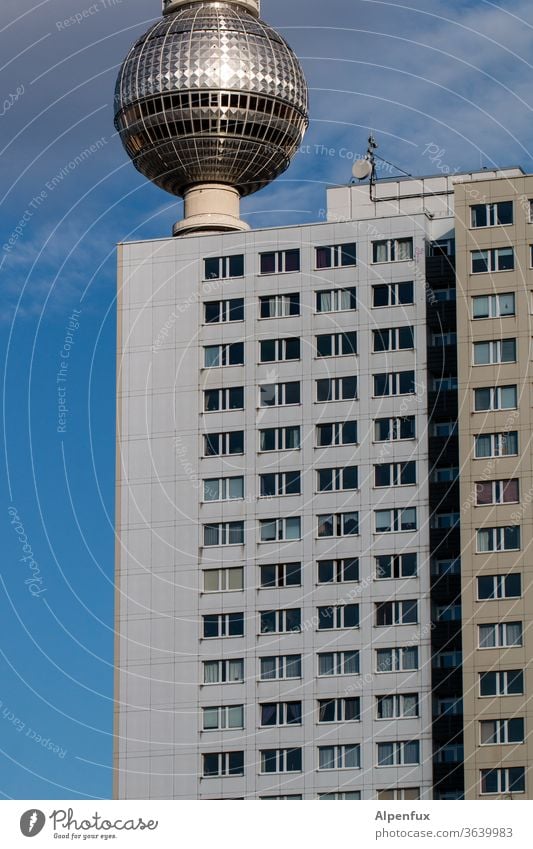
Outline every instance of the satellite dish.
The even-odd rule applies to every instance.
[[[353,176],[359,180],[363,180],[367,178],[371,175],[372,171],[372,166],[368,159],[360,159],[355,162],[352,171]]]

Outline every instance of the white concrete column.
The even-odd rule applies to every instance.
[[[228,185],[212,183],[213,184],[200,184],[187,190],[184,196],[184,219],[174,225],[173,236],[185,235],[195,231],[201,231],[220,232],[238,230],[242,231],[250,229],[248,224],[239,218],[240,210],[240,195],[238,190]]]

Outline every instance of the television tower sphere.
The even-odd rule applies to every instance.
[[[259,18],[259,0],[163,0],[163,19],[154,24],[133,46],[119,70],[115,95],[115,124],[124,146],[136,168],[152,182],[185,201],[185,219],[174,227],[175,236],[197,230],[243,230],[249,227],[239,219],[239,198],[263,188],[288,168],[308,126],[308,95],[304,75],[296,56],[282,37]]]

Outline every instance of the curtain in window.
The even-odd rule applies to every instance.
[[[479,625],[479,644],[480,648],[494,647],[497,645],[496,640],[496,629],[494,625],[491,624],[487,625]]]
[[[412,741],[404,743],[404,764],[417,764],[419,761],[419,741]]]
[[[299,448],[300,438],[300,433],[299,428],[295,427],[288,427],[285,431],[285,447],[288,449],[295,449]]]
[[[301,660],[300,656],[287,656],[285,659],[285,672],[287,678],[296,678],[301,677]]]
[[[270,657],[266,658],[261,658],[261,678],[264,680],[275,679],[276,677],[277,662],[275,657]]]
[[[381,697],[379,704],[379,714],[380,718],[386,719],[394,717],[394,697],[392,696]]]
[[[497,742],[497,733],[496,731],[497,725],[496,721],[483,721],[480,723],[481,727],[481,744],[492,744]]]
[[[473,298],[473,318],[485,318],[489,316],[489,296],[477,296]]]
[[[329,268],[332,265],[331,260],[331,247],[320,247],[316,249],[316,265],[317,269]]]
[[[326,676],[333,675],[335,671],[334,666],[334,655],[331,653],[319,654],[319,676]]]
[[[397,250],[397,260],[399,261],[412,259],[413,253],[413,244],[412,239],[399,239],[396,244]]]
[[[475,442],[475,454],[476,458],[490,457],[492,452],[492,440],[490,435],[481,435],[476,437]]]
[[[416,717],[418,713],[418,697],[415,695],[405,695],[403,698],[403,715],[406,717]]]
[[[403,669],[416,669],[418,664],[418,651],[417,647],[407,647],[402,649]]]
[[[219,525],[204,525],[204,546],[211,546],[218,545],[219,541]]]
[[[341,310],[350,310],[355,306],[354,301],[354,293],[353,289],[341,289],[339,292],[340,302],[339,306]]]
[[[388,258],[388,245],[387,241],[380,241],[378,242],[374,242],[373,247],[373,258],[374,262],[386,262]]]
[[[360,764],[359,757],[360,750],[358,745],[346,745],[344,748],[344,753],[345,761],[344,766],[347,768],[359,768]]]
[[[229,662],[228,681],[241,681],[243,678],[243,662],[240,660],[236,660],[234,661],[230,660]]]
[[[492,482],[480,482],[475,484],[476,490],[476,501],[477,505],[487,505],[492,503]]]
[[[506,623],[506,644],[510,646],[518,646],[522,645],[522,624],[519,622],[515,622],[511,623]]]
[[[261,707],[261,725],[265,726],[276,725],[276,719],[277,709],[276,704],[263,704]]]
[[[204,665],[204,681],[206,684],[217,683],[219,680],[219,669],[218,662],[206,662]]]
[[[383,766],[394,765],[394,743],[378,743],[378,765]]]
[[[229,524],[229,544],[244,544],[244,527],[243,523],[239,522],[233,522]]]
[[[319,769],[335,769],[335,747],[319,747]]]

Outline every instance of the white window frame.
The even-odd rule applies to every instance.
[[[268,655],[260,657],[260,665],[259,680],[265,681],[282,680],[301,680],[302,676],[302,656],[299,654],[289,655]],[[262,660],[275,660],[275,676],[264,676],[262,670]],[[300,673],[299,675],[288,674],[295,663],[297,658],[299,663]]]
[[[302,537],[302,521],[300,516],[295,517],[292,516],[288,517],[279,517],[272,519],[267,519],[259,520],[259,543],[269,543],[281,541],[289,541],[300,540]],[[263,528],[266,528],[267,524],[274,524],[275,534],[275,539],[263,539],[262,534]],[[299,529],[298,536],[287,536],[288,521],[294,521],[295,528],[297,519]]]
[[[361,749],[360,744],[346,744],[323,746],[318,746],[318,771],[324,771],[355,769],[361,769]],[[333,750],[333,766],[321,766],[321,752],[325,750]],[[355,765],[351,764],[347,765],[348,755],[355,756],[354,758],[357,762]]]
[[[344,513],[339,513],[317,514],[317,539],[327,539],[331,538],[359,536],[360,531],[359,522],[359,511],[351,511]],[[333,534],[319,534],[320,527],[328,517],[332,517]],[[345,533],[347,522],[351,516],[357,517],[353,520],[357,525],[357,531],[354,533]]]
[[[244,545],[244,521],[240,520],[235,521],[219,522],[208,522],[203,524],[202,548],[210,548],[220,546],[240,546]],[[243,526],[242,541],[238,542],[229,542],[231,531],[231,526],[238,526],[236,525]],[[217,527],[217,533],[218,541],[215,543],[206,544],[205,539],[205,529],[209,527],[213,528]]]
[[[269,320],[275,318],[293,318],[301,315],[301,303],[299,293],[289,293],[285,294],[277,294],[260,296],[259,320]],[[267,316],[261,315],[262,305],[264,301],[269,301],[271,307],[273,303],[274,309],[274,313]],[[298,312],[291,312],[294,298],[298,298]]]
[[[206,706],[202,707],[202,730],[205,732],[236,729],[244,729],[244,704],[238,705],[216,706]],[[216,712],[218,723],[216,726],[205,726],[206,714]],[[241,719],[239,724],[230,724],[231,716],[231,711],[241,710]]]
[[[318,712],[317,725],[332,725],[338,723],[352,723],[361,721],[361,698],[358,696],[345,696],[341,697],[321,698],[317,699],[317,708]],[[334,703],[334,719],[330,720],[321,720],[320,715],[322,703]],[[351,718],[346,718],[346,713],[347,703],[352,701],[357,703],[357,717],[353,719]]]
[[[224,684],[236,684],[243,683],[245,679],[245,662],[244,658],[228,658],[230,659],[208,660],[203,661],[203,677],[202,686],[208,686]],[[206,669],[208,665],[213,665],[216,664],[218,669],[216,681],[206,681]],[[242,672],[241,678],[229,678],[231,664],[240,664]]]
[[[398,396],[416,395],[416,375],[414,370],[407,369],[400,372],[377,373],[372,374],[373,390],[373,398],[380,398]],[[412,391],[408,392],[401,392],[400,377],[403,374],[412,374],[414,386]],[[387,387],[388,391],[382,394],[376,394],[375,378],[383,376],[381,375],[385,375],[387,379]]]
[[[289,747],[281,749],[261,749],[259,753],[260,759],[260,775],[271,775],[283,773],[301,773],[303,768],[303,754],[302,747]],[[287,753],[293,750],[300,750],[300,759],[301,765],[300,769],[294,770],[289,770],[287,767]],[[276,770],[264,770],[264,754],[271,751],[276,751]]]
[[[300,248],[296,247],[294,248],[288,248],[279,250],[263,251],[259,254],[259,274],[262,275],[297,273],[301,273],[301,253]],[[274,271],[262,271],[261,266],[262,256],[274,255]],[[286,269],[287,259],[287,255],[297,253],[298,253],[298,269]]]
[[[215,569],[203,569],[203,593],[230,592],[241,592],[244,588],[244,567],[222,567]],[[206,576],[215,574],[216,572],[218,576],[218,584],[217,589],[206,589]],[[240,573],[241,577],[241,586],[236,587],[231,585],[231,577],[237,577],[236,573]]]
[[[483,769],[480,770],[480,795],[485,796],[494,796],[502,794],[523,794],[526,790],[526,773],[527,771],[525,767],[498,767]],[[524,790],[510,790],[510,769],[522,769],[524,772]],[[498,789],[495,791],[484,791],[483,788],[484,773],[496,772],[498,777]]]
[[[498,504],[506,504],[519,503],[519,478],[511,478],[507,479],[488,481],[480,481],[475,483],[476,502],[476,506],[486,506]],[[487,503],[479,503],[477,497],[478,493],[477,488],[478,484],[483,485],[490,484],[492,492],[491,495],[491,501]],[[518,492],[517,498],[511,501],[509,500],[504,500],[505,490],[505,485],[510,483],[516,480]]]
[[[323,334],[318,334],[315,338],[315,359],[325,359],[335,357],[341,357],[356,356],[358,352],[357,349],[357,331],[347,331]],[[318,349],[320,340],[327,337],[331,346],[331,352],[326,354],[321,354]],[[344,350],[345,345],[351,350]]]
[[[471,274],[487,274],[513,271],[515,267],[515,261],[514,248],[511,246],[497,248],[479,249],[471,251]],[[481,254],[487,254],[487,269],[482,271],[474,271],[474,263],[476,259],[481,259]],[[508,268],[499,268],[502,256],[509,256],[509,251],[512,253],[513,259],[512,267]]]
[[[502,386],[484,387],[474,388],[474,412],[489,412],[493,411],[517,409],[518,403],[518,386],[515,384],[507,384],[509,385]],[[477,393],[480,391],[485,391],[488,389],[490,393],[490,406],[487,408],[479,408],[476,404]],[[508,389],[515,389],[515,402],[510,406],[502,406],[503,402],[503,390]]]
[[[245,406],[244,395],[245,397],[244,387],[232,387],[213,389],[204,389],[204,408],[203,413],[208,414],[233,410],[244,410]],[[234,390],[242,390],[243,401],[241,407],[235,407],[231,405],[231,392]],[[218,406],[214,409],[207,409],[207,403],[208,393],[212,393],[214,392],[218,393],[217,400]]]
[[[372,264],[381,264],[395,262],[412,262],[414,257],[414,241],[413,237],[398,237],[376,240],[372,242]],[[386,246],[385,252],[386,258],[380,260],[376,259],[376,253],[375,248],[378,244]],[[402,243],[410,246],[409,255],[398,260],[397,255],[400,253],[399,248]]]
[[[282,406],[297,406],[301,405],[301,381],[284,381],[286,382],[260,384],[259,389],[259,396],[258,409],[269,409]],[[297,383],[299,390],[299,401],[287,401],[287,387]],[[271,404],[262,403],[266,392],[268,392],[275,402]]]
[[[417,552],[405,552],[401,554],[383,554],[375,555],[374,559],[375,563],[375,579],[379,581],[387,580],[408,579],[418,578],[418,557]],[[404,557],[415,555],[415,573],[404,573]],[[390,558],[390,575],[379,575],[380,566],[378,560],[385,557]]]
[[[508,526],[485,527],[476,529],[476,553],[482,554],[506,551],[517,551],[521,550],[521,526],[510,525]],[[510,548],[505,547],[505,530],[509,527],[518,527],[518,546]],[[491,543],[492,547],[486,549],[480,547],[480,533],[485,533],[491,531],[492,538]]]
[[[237,456],[241,456],[245,453],[244,446],[244,431],[227,431],[223,432],[204,433],[204,457]],[[243,451],[233,452],[229,450],[231,446],[231,433],[242,434],[243,438]],[[208,454],[206,451],[208,437],[214,437],[215,435],[218,439],[219,452],[215,454]]]
[[[302,707],[302,701],[297,699],[277,702],[259,702],[259,728],[282,727],[287,727],[302,726],[303,722]],[[275,722],[271,723],[263,724],[262,719],[262,707],[273,707],[275,712]],[[288,705],[297,704],[300,706],[300,722],[295,722],[289,721],[289,710]]]
[[[235,342],[206,345],[203,346],[204,358],[203,368],[208,370],[217,368],[234,367],[240,367],[244,365],[245,359],[244,343],[240,341]],[[229,361],[230,357],[231,348],[238,345],[243,345],[243,353],[242,362],[236,363],[232,363]],[[207,356],[207,350],[218,348],[218,361],[214,364],[208,364],[206,360]]]
[[[302,566],[301,562],[294,561],[292,562],[259,564],[260,576],[259,589],[274,589],[282,587],[301,586],[302,580]],[[269,585],[263,584],[261,576],[261,570],[268,567],[275,569],[276,577],[276,581],[275,585]],[[300,581],[297,583],[291,582],[287,584],[287,567],[298,567]]]
[[[259,363],[263,364],[266,363],[283,362],[287,361],[292,362],[298,362],[301,358],[301,341],[300,337],[283,337],[283,338],[259,340]],[[271,360],[263,359],[261,354],[262,346],[264,342],[273,342],[275,349],[275,357]],[[300,349],[297,357],[287,357],[287,343],[295,341],[296,339],[299,343],[299,347]]]
[[[243,612],[228,612],[226,613],[220,613],[216,614],[212,613],[204,613],[202,616],[202,639],[207,640],[235,638],[242,638],[245,634],[245,616]],[[217,621],[217,634],[212,636],[207,636],[204,634],[205,626],[205,619],[208,617],[216,617]],[[231,622],[232,620],[229,618],[234,616],[238,616],[242,617],[242,622],[243,626],[242,633],[238,634],[230,634]]]
[[[339,401],[354,401],[358,400],[358,391],[359,383],[356,375],[343,375],[345,376],[334,378],[320,378],[315,381],[316,395],[316,403],[329,403]],[[328,394],[332,396],[323,400],[319,400],[318,396],[319,392],[319,383],[326,381],[329,383],[329,390]],[[344,381],[350,381],[355,380],[355,395],[344,395]]]
[[[392,672],[412,672],[420,669],[420,658],[418,645],[413,646],[393,647],[384,647],[376,648],[376,674],[389,674]],[[390,669],[379,669],[379,653],[390,652],[391,664]],[[404,658],[410,654],[414,648],[416,655],[416,666],[404,667]]]
[[[259,475],[259,482],[260,484],[258,498],[270,498],[290,496],[301,495],[302,491],[301,480],[301,470],[288,470],[290,471],[278,472],[267,472]],[[271,495],[263,495],[261,491],[262,478],[268,475],[273,475],[275,478],[275,493]],[[291,484],[293,480],[289,477],[294,475],[298,475],[299,484],[299,488],[298,492],[287,492],[287,486]]]
[[[491,227],[501,226],[512,226],[514,222],[514,206],[512,201],[504,201],[474,204],[470,205],[470,229],[487,229]],[[499,213],[499,205],[504,204],[511,204],[512,210],[512,221],[503,224],[498,221]],[[488,223],[483,225],[476,225],[474,222],[474,209],[477,207],[485,207],[486,218]]]
[[[321,449],[332,446],[351,445],[358,445],[358,424],[357,420],[348,420],[341,422],[334,422],[318,423],[315,428],[316,448]],[[332,442],[323,444],[324,445],[319,444],[319,427],[331,427],[332,431]],[[348,424],[355,425],[355,442],[347,442],[343,441],[344,437],[344,426]]]
[[[232,312],[232,304],[236,301],[242,302],[243,314],[245,309],[244,298],[230,298],[214,301],[204,301],[204,324],[208,326],[221,323],[236,323],[244,321],[244,317],[241,319],[233,319],[230,317]],[[216,304],[218,305],[219,317],[217,321],[212,321],[208,322],[206,319],[206,306]]]
[[[507,339],[495,340],[477,341],[473,342],[472,361],[472,365],[477,367],[507,363],[513,363],[517,362],[517,340],[514,338],[505,338]],[[485,362],[476,362],[476,353],[480,348],[480,346],[488,346],[489,352],[489,359]],[[503,345],[507,342],[514,342],[514,357],[511,359],[503,359]]]
[[[244,254],[234,254],[232,255],[214,257],[204,257],[204,273],[203,280],[208,281],[218,279],[235,279],[244,277],[245,271],[245,259]],[[213,274],[208,277],[206,273],[206,262],[214,262],[218,261],[219,269],[217,274]],[[236,274],[231,274],[231,267],[233,259],[242,259],[242,263],[243,269],[242,273]]]
[[[216,503],[224,501],[237,500],[243,500],[245,496],[244,491],[244,476],[229,476],[231,477],[226,477],[203,479],[203,492],[202,503]],[[207,498],[206,495],[207,485],[216,483],[218,486],[219,494],[219,498]],[[236,481],[241,481],[242,485],[241,492],[238,496],[231,495],[231,490],[232,482]]]
[[[378,695],[375,697],[376,703],[376,721],[389,721],[395,719],[408,719],[419,718],[420,714],[420,701],[418,693],[393,693],[389,694]],[[386,700],[391,701],[393,709],[391,715],[387,716],[380,716],[380,704]],[[415,713],[405,711],[408,704],[406,699],[415,700],[414,707]],[[407,711],[411,708],[407,707]]]
[[[495,318],[502,318],[511,317],[516,315],[516,292],[507,292],[503,293],[472,296],[472,320],[476,321],[481,320],[485,320]],[[488,298],[488,316],[475,316],[475,301]],[[513,311],[502,313],[501,308],[503,300],[512,297]]]
[[[499,432],[487,434],[476,434],[474,437],[474,459],[485,459],[510,456],[518,456],[518,431],[510,431],[506,432]],[[477,440],[479,438],[486,437],[490,435],[491,441],[491,453],[487,455],[476,454]],[[507,453],[503,451],[511,435],[516,436],[517,450],[511,453]]]
[[[374,442],[379,443],[386,443],[392,441],[407,441],[416,439],[416,415],[410,415],[408,416],[402,416],[380,417],[373,420],[374,427],[373,431],[374,435]],[[382,422],[384,421],[388,421],[389,434],[386,439],[378,439],[377,432],[378,422]],[[402,423],[406,420],[414,423],[414,435],[405,437],[401,435]]]
[[[244,776],[244,751],[233,751],[231,752],[220,752],[222,753],[206,752],[202,753],[202,776],[203,780],[230,776]],[[243,754],[243,764],[242,771],[237,773],[230,773],[230,754]],[[209,775],[205,773],[205,763],[204,758],[207,756],[218,756],[218,772]]]
[[[315,270],[320,271],[335,268],[356,267],[357,263],[357,247],[355,242],[349,242],[331,245],[320,245],[315,247]],[[330,250],[330,265],[319,266],[317,260],[317,254],[319,250]],[[353,261],[347,263],[343,263],[343,253],[346,248],[350,249],[353,248]]]
[[[479,673],[479,679],[478,683],[479,689],[479,698],[510,697],[520,695],[524,695],[524,670],[516,669],[511,670],[489,670],[484,673]],[[486,694],[481,694],[481,684],[483,675],[488,674],[495,676],[496,687],[495,692]],[[517,672],[521,672],[522,676],[522,683],[521,692],[508,693],[509,685],[509,676]]]
[[[412,350],[416,347],[415,336],[415,327],[410,325],[400,327],[384,328],[377,328],[372,330],[372,353],[384,353],[402,350]],[[406,329],[410,330],[412,335],[412,344],[407,346],[400,346],[400,331]],[[376,349],[376,340],[379,334],[387,332],[389,334],[388,343],[388,347]]]
[[[489,623],[478,624],[478,648],[482,650],[498,648],[505,648],[522,647],[524,639],[524,630],[522,621],[507,622]],[[493,645],[482,645],[483,641],[482,633],[484,629],[491,629],[491,635],[494,640]],[[519,638],[519,642],[512,641],[512,633],[511,628],[518,626],[520,626]]]
[[[301,608],[284,608],[278,609],[259,610],[259,635],[272,634],[290,634],[301,633],[302,629],[301,614]],[[266,613],[273,613],[275,618],[275,631],[261,631],[261,616]],[[300,613],[300,624],[299,628],[288,628],[287,621],[287,613],[298,609]]]
[[[413,305],[415,302],[415,288],[414,281],[409,280],[387,283],[383,282],[372,286],[372,309],[380,309],[389,308],[395,306],[402,306]],[[386,286],[388,289],[388,295],[389,295],[387,304],[379,305],[374,305],[374,289],[379,287],[381,288]],[[409,301],[400,301],[399,299],[400,285],[410,284],[412,288],[412,299]]]
[[[479,746],[511,745],[518,745],[525,742],[525,725],[523,717],[512,717],[512,719],[518,719],[522,721],[522,740],[509,740],[509,726],[511,719],[505,719],[501,718],[481,720],[479,722]],[[497,738],[493,741],[487,742],[483,742],[483,727],[490,724],[494,726],[493,735]]]
[[[263,428],[259,430],[259,453],[272,453],[275,451],[297,451],[301,449],[301,427],[297,425],[295,426],[286,426],[267,428]],[[275,431],[275,447],[271,449],[266,449],[261,447],[261,434],[266,431]],[[294,447],[292,446],[287,446],[287,438],[288,432],[293,430],[298,430],[298,445]]]
[[[328,467],[316,470],[316,492],[318,493],[344,491],[356,491],[359,489],[358,472],[358,466],[345,466],[341,467]],[[320,473],[324,472],[330,472],[332,480],[330,489],[320,489]],[[345,472],[353,470],[355,468],[356,486],[345,486],[344,480]]]
[[[357,307],[357,295],[356,286],[351,287],[339,287],[328,289],[315,290],[315,314],[326,314],[335,312],[356,311]],[[320,301],[321,296],[329,295],[331,299],[331,309],[319,309]],[[350,304],[346,307],[344,303]]]
[[[374,488],[384,488],[410,486],[417,486],[417,472],[416,461],[412,460],[399,462],[378,464],[374,465]],[[380,484],[376,483],[377,469],[382,466],[386,466],[389,468],[390,482],[386,484]],[[409,470],[410,472],[414,466],[415,480],[403,483],[403,475]]]
[[[496,601],[504,599],[512,599],[521,598],[523,593],[522,588],[522,573],[509,573],[507,574],[499,574],[483,576],[477,576],[477,600],[485,603],[489,601]],[[484,598],[479,595],[479,579],[482,577],[493,579],[493,586],[494,594],[493,598]],[[517,595],[507,594],[506,589],[506,581],[508,577],[519,575],[520,579],[520,593]]]
[[[375,627],[388,627],[418,624],[419,616],[418,599],[405,599],[403,600],[375,602]],[[386,606],[390,610],[392,614],[390,623],[378,623],[378,612]],[[412,621],[403,621],[408,611],[413,609],[413,604],[416,612],[416,618]]]
[[[418,515],[416,507],[406,507],[404,508],[389,508],[381,510],[374,510],[374,532],[377,534],[392,533],[412,533],[418,531]],[[377,514],[389,512],[391,520],[389,523],[390,527],[387,529],[378,529],[377,522]],[[403,528],[403,515],[408,511],[414,511],[415,527],[413,528]]]
[[[404,740],[402,741],[384,741],[376,743],[377,751],[376,768],[387,768],[401,766],[412,766],[421,764],[421,740]],[[392,746],[392,763],[380,763],[380,746]],[[406,747],[416,743],[418,750],[418,756],[416,761],[406,761]]]
[[[317,661],[318,665],[317,672],[317,677],[326,678],[343,676],[360,675],[360,653],[358,649],[353,650],[317,652]],[[332,666],[334,671],[330,673],[325,673],[320,671],[320,657],[327,657],[331,656],[332,660]],[[357,667],[357,671],[345,671],[348,664],[352,664]]]
[[[360,628],[360,605],[355,603],[347,603],[349,604],[331,605],[321,605],[317,607],[317,631],[346,630],[355,630]],[[346,608],[357,608],[357,625],[349,625],[345,624],[346,612]],[[320,628],[321,621],[319,610],[331,611],[329,617],[332,621],[332,628]]]

